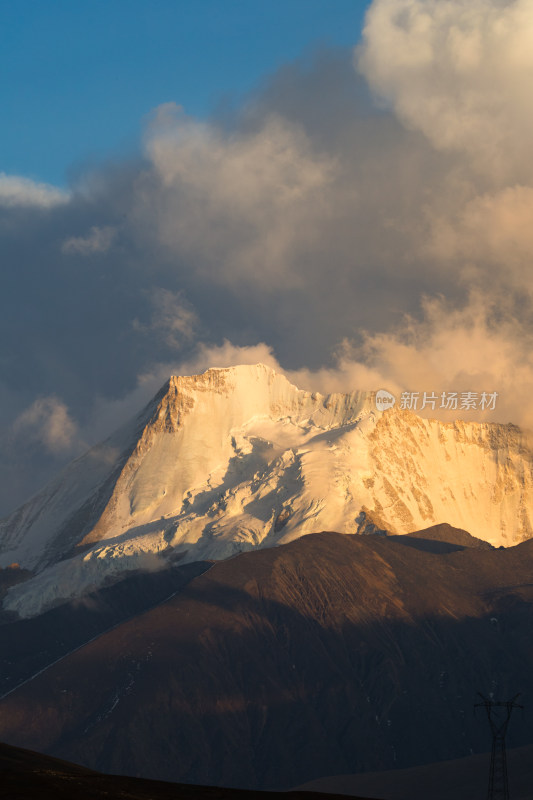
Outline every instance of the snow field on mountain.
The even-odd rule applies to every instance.
[[[401,534],[445,521],[493,544],[510,545],[532,536],[533,484],[532,454],[524,434],[514,426],[458,422],[445,424],[396,409],[382,413],[376,410],[371,393],[323,396],[302,391],[264,365],[211,370],[199,376],[172,378],[144,410],[110,439],[70,465],[51,485],[0,525],[0,566],[15,561],[38,572],[33,579],[10,589],[3,606],[27,617],[60,600],[77,597],[134,569],[157,569],[176,559],[182,563],[206,559],[222,559],[252,548],[274,546],[322,529],[357,534],[364,510],[379,527]]]

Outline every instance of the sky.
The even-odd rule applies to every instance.
[[[102,159],[140,153],[139,136],[144,117],[162,103],[172,101],[182,106],[188,114],[205,119],[219,106],[238,102],[274,70],[318,46],[350,47],[361,28],[367,3],[362,0],[179,0],[74,0],[20,0],[0,5],[0,28],[3,32],[0,53],[0,74],[10,76],[2,88],[3,123],[0,137],[3,171],[64,187],[77,170]]]
[[[0,56],[3,109],[0,156],[0,515],[11,512],[72,459],[138,412],[170,374],[192,374],[212,366],[263,362],[286,374],[299,387],[322,392],[387,389],[392,392],[497,393],[495,408],[464,410],[463,419],[533,426],[533,317],[532,313],[533,197],[533,4],[528,0],[418,0],[239,2],[40,2],[1,5],[0,23],[8,35]],[[449,419],[451,414],[437,408],[431,415]]]

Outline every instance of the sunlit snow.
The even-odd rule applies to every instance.
[[[458,422],[445,424],[396,409],[378,412],[371,393],[323,396],[299,390],[263,364],[211,370],[199,376],[173,378],[145,410],[110,439],[70,465],[51,485],[0,525],[0,566],[15,562],[38,573],[33,579],[10,589],[3,606],[28,616],[59,600],[80,595],[133,569],[159,569],[171,561],[189,562],[204,559],[220,559],[257,547],[270,547],[316,531],[329,530],[355,534],[361,531],[365,519],[398,534],[446,521],[496,545],[511,544],[533,535],[530,521],[533,504],[532,458],[522,433],[514,426]]]

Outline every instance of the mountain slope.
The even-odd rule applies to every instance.
[[[478,690],[506,699],[521,690],[526,706],[533,693],[533,653],[530,633],[533,620],[533,541],[503,550],[468,548],[437,554],[408,544],[407,537],[362,537],[325,533],[307,536],[279,548],[249,552],[217,564],[188,584],[179,595],[87,644],[0,701],[0,739],[15,745],[40,750],[102,771],[184,782],[267,789],[288,788],[322,776],[406,767],[487,751],[486,720],[473,717]],[[531,731],[518,714],[509,731],[509,747],[532,743]]]
[[[394,408],[382,413],[376,410],[371,393],[321,395],[302,391],[264,365],[212,369],[199,376],[172,378],[138,417],[65,469],[49,486],[0,525],[0,567],[16,562],[35,577],[8,590],[3,607],[28,617],[66,599],[78,597],[135,569],[159,569],[176,559],[182,562],[226,558],[242,551],[281,544],[318,530],[336,530],[346,533],[386,531],[402,534],[445,521],[495,545],[509,545],[533,536],[533,458],[526,436],[516,426],[459,422],[444,424]]]
[[[353,775],[342,775],[320,779],[298,788],[301,790],[338,793],[353,797],[356,794],[364,794],[373,797],[383,797],[391,800],[486,800],[489,774],[490,752],[455,760],[401,770],[392,770],[388,772]],[[507,760],[510,797],[514,800],[533,800],[533,745],[507,750]],[[491,738],[487,736],[487,747]]]
[[[183,785],[143,780],[119,776],[110,776],[91,771],[74,764],[47,757],[35,752],[15,748],[0,743],[0,788],[6,800],[47,800],[109,800],[110,796],[116,800],[258,800],[257,793],[215,787]],[[319,800],[324,797],[321,793],[296,790],[288,795],[284,793],[265,793],[259,796],[262,800],[282,800],[287,797],[291,800]],[[326,800],[332,800],[338,796],[329,794]]]

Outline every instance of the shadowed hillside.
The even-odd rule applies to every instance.
[[[55,759],[33,752],[0,744],[0,789],[5,800],[48,800],[108,800],[111,796],[115,800],[251,800],[258,797],[257,793],[216,787],[180,785],[97,773],[71,763]],[[320,800],[324,795],[314,792],[297,791],[289,793],[265,793],[259,796],[265,800],[282,800],[286,797],[296,800]],[[328,800],[338,796],[329,794]]]
[[[393,770],[381,773],[370,773],[355,775],[340,775],[327,778],[322,778],[299,787],[299,790],[338,793],[350,796],[364,794],[373,797],[383,797],[389,800],[473,800],[477,798],[485,800],[487,791],[489,774],[490,752],[455,760],[401,770]],[[513,800],[533,800],[533,745],[507,750],[507,759],[510,795]],[[488,735],[487,744],[491,743]]]
[[[178,595],[92,641],[6,697],[0,704],[0,738],[9,743],[50,753],[107,772],[202,784],[270,789],[288,788],[322,776],[403,768],[486,751],[489,745],[484,721],[473,717],[477,690],[505,697],[522,690],[525,705],[533,694],[533,651],[530,634],[533,617],[533,542],[505,550],[483,549],[459,545],[450,552],[432,552],[413,545],[418,537],[364,537],[327,533],[307,536],[282,547],[248,553],[214,565],[209,571],[192,580]],[[532,742],[531,732],[519,715],[511,727],[509,746]]]

